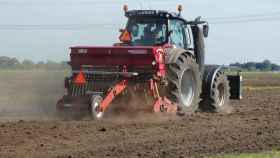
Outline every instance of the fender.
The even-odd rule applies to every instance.
[[[190,51],[180,48],[169,48],[164,51],[166,52],[165,59],[165,63],[168,64],[176,63],[177,60],[180,55],[184,53],[191,54],[193,57],[194,55],[194,53]]]
[[[214,81],[214,79],[216,75],[223,67],[224,66],[211,65],[207,65],[206,67],[205,65],[205,70],[203,74],[202,83],[202,88],[203,90],[202,95],[205,96],[210,96],[211,94],[212,89]]]

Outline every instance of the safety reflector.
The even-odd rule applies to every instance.
[[[77,84],[81,85],[86,83],[86,80],[84,75],[82,71],[80,71],[76,77],[75,76],[74,83]]]
[[[130,42],[132,40],[131,35],[126,29],[121,35],[120,34],[119,40],[123,42]]]

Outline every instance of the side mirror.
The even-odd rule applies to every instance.
[[[207,38],[209,33],[209,25],[208,24],[204,24],[203,27],[203,34],[205,38]]]

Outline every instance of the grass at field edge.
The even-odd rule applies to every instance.
[[[258,153],[246,154],[247,153],[239,154],[235,154],[223,155],[211,157],[209,158],[280,158],[280,151],[271,151],[269,152]]]

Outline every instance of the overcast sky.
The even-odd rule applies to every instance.
[[[182,4],[184,8],[183,16],[188,19],[192,19],[198,16],[206,17],[211,24],[209,37],[206,42],[207,48],[207,54],[206,59],[207,63],[227,64],[233,62],[261,61],[267,59],[280,64],[280,2],[279,0],[177,0],[75,0],[0,0],[0,56],[7,56],[16,57],[20,59],[32,59],[36,61],[51,59],[57,61],[68,60],[69,51],[68,47],[76,45],[112,45],[112,43],[117,42],[119,34],[118,30],[124,26],[126,19],[123,15],[122,8],[122,4],[128,4],[130,9],[158,9],[176,11],[177,4]],[[246,16],[245,18],[229,18],[230,22],[223,23],[227,19],[219,19],[222,21],[217,21],[216,17],[235,17]],[[22,29],[22,25],[40,25],[33,28]],[[62,29],[57,29],[57,25]]]

